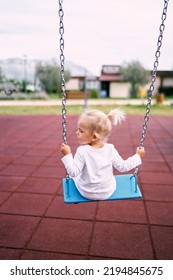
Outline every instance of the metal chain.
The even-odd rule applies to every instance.
[[[164,0],[164,6],[161,18],[162,21],[159,30],[160,32],[158,38],[157,45],[157,49],[155,53],[155,58],[154,65],[152,73],[151,83],[149,87],[148,95],[148,99],[146,107],[146,113],[144,118],[144,122],[142,130],[141,138],[140,147],[143,147],[144,145],[145,135],[146,137],[147,124],[149,120],[149,115],[151,107],[151,103],[154,89],[155,79],[156,81],[157,70],[159,62],[159,58],[161,53],[160,51],[162,44],[163,37],[163,33],[165,28],[165,21],[167,16],[167,12],[168,4],[169,0]]]
[[[156,81],[157,70],[159,62],[159,58],[161,54],[161,51],[160,51],[162,44],[163,37],[163,33],[165,28],[165,21],[167,16],[167,12],[168,4],[169,0],[164,0],[164,5],[162,14],[161,19],[162,21],[159,28],[159,34],[157,44],[157,49],[155,53],[155,57],[154,66],[152,72],[151,84],[150,84],[148,92],[148,98],[146,108],[146,113],[144,117],[144,122],[143,124],[141,138],[139,147],[142,148],[144,147],[144,143],[147,130],[147,124],[149,120],[149,116],[151,107],[151,103],[153,95],[155,81]],[[137,175],[138,171],[138,167],[136,167],[134,174]]]
[[[60,69],[61,79],[61,87],[62,105],[62,122],[63,136],[63,140],[66,145],[67,143],[67,124],[66,115],[67,111],[66,106],[66,97],[65,78],[65,71],[64,67],[65,63],[64,48],[64,37],[63,39],[64,31],[64,25],[63,21],[64,13],[62,5],[63,1],[64,0],[59,0],[59,13],[60,23],[59,27],[60,39],[60,65],[61,71]]]
[[[62,105],[62,121],[63,139],[64,143],[67,144],[67,119],[66,117],[67,113],[66,104],[66,97],[65,78],[65,70],[64,65],[65,65],[64,46],[64,36],[63,38],[64,32],[64,25],[63,21],[64,13],[62,5],[63,1],[64,0],[59,0],[59,15],[60,21],[59,25],[60,41],[60,64],[61,72],[60,70],[61,76],[61,87]],[[66,180],[70,179],[69,178],[69,175],[66,169]]]

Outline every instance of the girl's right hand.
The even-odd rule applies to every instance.
[[[136,151],[137,155],[138,153],[140,157],[144,157],[145,155],[145,151],[144,147],[137,147]]]

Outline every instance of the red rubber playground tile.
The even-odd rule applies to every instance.
[[[171,154],[165,155],[165,159],[168,163],[172,163],[173,161],[173,153]]]
[[[0,163],[3,163],[8,164],[14,161],[18,156],[7,155],[5,154],[1,154],[0,157]]]
[[[154,259],[154,256],[152,246],[148,229],[148,226],[142,225],[119,223],[97,222],[95,225],[90,251],[90,255],[109,257],[117,259]]]
[[[24,154],[27,150],[28,148],[19,147],[11,146],[13,147],[8,147],[5,149],[4,149],[3,153],[7,155],[16,156],[18,156]]]
[[[88,253],[91,236],[92,230],[92,222],[86,221],[73,220],[53,219],[46,218],[42,220],[40,224],[32,238],[27,248],[48,251],[63,253],[86,254]]]
[[[2,170],[5,166],[6,168],[6,164],[1,164],[0,162],[0,170]]]
[[[168,162],[169,167],[173,173],[173,162]]]
[[[140,172],[139,177],[140,175],[140,179],[143,184],[150,184],[167,185],[173,185],[173,174],[169,172],[142,172],[144,171]]]
[[[156,185],[144,184],[142,185],[142,189],[143,195],[145,200],[160,201],[164,202],[165,201],[169,202],[173,202],[173,186],[169,185]]]
[[[14,193],[9,199],[0,209],[0,213],[16,214],[25,215],[32,215],[39,216],[43,215],[51,200],[51,195],[42,195],[41,198],[39,194]]]
[[[28,156],[24,155],[19,157],[13,161],[13,164],[22,165],[40,165],[43,161],[46,158],[42,156]]]
[[[10,176],[6,177],[8,176],[1,176],[0,174],[0,191],[13,191],[18,188],[21,183],[25,180],[25,177]]]
[[[1,226],[0,233],[0,246],[2,247],[23,248],[33,232],[36,226],[39,221],[39,218],[35,217],[31,217],[12,215],[0,214],[0,222]]]
[[[151,232],[154,246],[156,257],[156,259],[161,260],[172,260],[173,258],[173,227],[151,226]]]
[[[0,248],[0,260],[14,260],[19,259],[22,252],[22,249],[18,249],[4,248]]]
[[[95,218],[97,207],[97,203],[83,204],[64,204],[64,202],[62,196],[56,196],[54,200],[48,210],[45,215],[47,217],[51,217],[73,219],[93,220]]]
[[[55,260],[83,260],[81,259],[85,260],[87,258],[84,256],[75,254],[71,254],[65,253],[67,254],[61,253],[47,252],[41,251],[25,250],[21,257],[22,260]]]
[[[49,148],[45,148],[39,149],[34,147],[33,149],[26,152],[25,155],[28,156],[49,156],[51,153],[51,149]]]
[[[39,167],[34,171],[32,175],[33,177],[50,178],[62,178],[63,174],[65,175],[65,171],[64,168],[59,169],[59,168],[52,166],[41,166]]]
[[[149,219],[150,224],[161,225],[173,226],[173,203],[165,202],[146,202],[146,208],[148,213]]]
[[[35,170],[36,166],[37,165],[19,165],[9,164],[8,166],[4,168],[0,171],[0,175],[17,176],[28,176]]]
[[[159,171],[165,172],[169,172],[169,167],[166,163],[165,165],[165,162],[157,162],[157,165],[156,162],[152,161],[154,162],[151,161],[143,160],[143,163],[141,167],[140,168],[141,171],[148,172],[161,172]]]
[[[43,165],[48,166],[57,166],[59,159],[58,158],[58,154],[55,158],[55,156],[52,156],[46,159],[43,163]],[[60,154],[59,157],[60,159]]]
[[[53,194],[57,192],[61,187],[61,179],[44,178],[30,177],[23,182],[17,190],[19,192],[35,193],[46,194]]]
[[[98,210],[96,218],[98,220],[109,221],[120,222],[139,223],[147,223],[147,220],[144,206],[143,201],[133,201],[123,200],[125,201],[101,202],[99,204]]]
[[[11,194],[10,192],[0,192],[0,205],[2,205],[8,198]]]

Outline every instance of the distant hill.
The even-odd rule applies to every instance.
[[[57,63],[57,59],[53,58],[49,60],[29,59],[25,60],[22,58],[10,58],[6,59],[1,59],[0,62],[0,66],[3,74],[6,78],[10,79],[14,79],[20,81],[24,79],[25,79],[25,74],[29,82],[34,83],[35,68],[37,64],[37,63],[41,62],[46,63],[50,63],[54,64]],[[93,76],[92,73],[87,70],[83,67],[75,64],[73,62],[67,61],[66,60],[65,67],[65,68],[70,70],[71,74],[71,76],[84,76],[87,72],[87,75]]]

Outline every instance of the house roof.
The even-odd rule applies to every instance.
[[[102,67],[101,74],[99,78],[100,81],[122,81],[123,79],[122,80],[122,75],[120,73],[120,66],[118,65],[103,65]]]
[[[165,70],[158,70],[157,72],[157,76],[171,78],[169,77],[173,77],[173,71]]]
[[[119,74],[101,74],[99,78],[100,81],[122,81],[123,80],[121,75]]]

